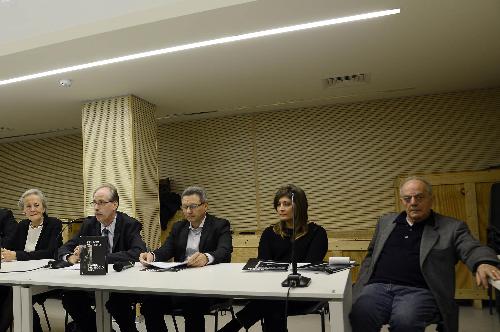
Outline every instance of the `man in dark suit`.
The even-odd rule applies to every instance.
[[[0,237],[1,241],[0,243],[0,247],[6,247],[6,244],[10,244],[10,239],[14,234],[18,224],[15,219],[11,210],[0,208]]]
[[[9,248],[13,237],[16,232],[18,225],[13,215],[12,211],[8,209],[0,208],[0,252],[2,248]],[[12,322],[12,288],[9,286],[0,286],[0,331],[7,331]],[[5,259],[3,253],[1,259]]]
[[[232,239],[230,231],[230,223],[226,220],[207,214],[208,204],[205,190],[199,187],[189,187],[181,194],[182,208],[185,219],[176,223],[164,244],[153,252],[145,252],[140,254],[140,261],[145,263],[155,261],[167,261],[173,258],[177,262],[186,262],[188,267],[201,267],[211,264],[230,262],[232,249]],[[146,327],[148,331],[162,332],[167,330],[164,319],[164,314],[174,308],[181,308],[185,319],[185,331],[190,332],[205,331],[204,314],[210,305],[216,303],[216,299],[188,297],[157,296],[152,295],[144,298],[141,310],[145,318]]]
[[[117,210],[119,205],[119,196],[116,188],[110,184],[103,184],[94,191],[92,204],[96,215],[88,218],[83,222],[79,233],[60,248],[58,252],[58,257],[74,264],[80,262],[80,253],[79,240],[80,236],[107,236],[110,250],[107,256],[107,262],[111,264],[119,262],[137,261],[140,253],[146,251],[146,246],[140,235],[141,225],[137,220]],[[96,331],[96,317],[95,312],[91,307],[94,301],[93,293],[82,291],[68,291],[63,293],[63,306],[72,317],[81,331],[89,332]],[[135,313],[130,304],[127,294],[111,293],[107,305],[118,309],[121,314],[113,317],[120,324],[133,326],[132,331],[136,331],[135,326]]]
[[[424,331],[426,326],[432,322],[441,321],[445,332],[458,332],[458,308],[454,301],[455,285],[455,265],[460,258],[476,275],[477,284],[487,288],[489,278],[496,279],[500,278],[500,272],[497,267],[499,262],[494,252],[472,237],[466,224],[455,219],[438,214],[431,210],[432,202],[432,188],[429,182],[420,177],[410,177],[400,187],[401,200],[405,207],[405,211],[399,214],[391,214],[381,217],[378,223],[366,257],[362,264],[359,276],[353,291],[353,305],[350,317],[353,332],[380,331],[382,325],[389,323],[391,332],[400,332]]]

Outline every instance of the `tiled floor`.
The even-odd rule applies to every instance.
[[[462,306],[460,309],[460,332],[500,332],[500,319],[498,313],[494,312],[494,315],[490,315],[487,308],[482,309],[477,309],[467,306]],[[290,317],[288,321],[289,332],[304,332],[302,331],[312,332],[321,331],[319,315],[310,315],[306,316]],[[54,300],[47,300],[46,306],[53,332],[64,332],[64,311],[60,301]],[[206,331],[210,332],[214,330],[214,321],[212,317],[207,316],[206,321]],[[230,314],[220,317],[220,327],[230,319]],[[170,331],[175,331],[171,317],[167,317],[167,325]],[[139,331],[146,331],[143,321],[139,318],[137,324]],[[44,321],[42,310],[37,306],[41,315],[42,325],[45,331],[48,331]],[[262,331],[259,323],[250,329],[250,332]],[[184,331],[182,318],[177,318],[178,323],[181,331]],[[425,331],[435,331],[432,326]],[[327,319],[327,331],[329,331],[329,324]],[[119,331],[118,327],[114,325],[115,330]],[[238,306],[234,310],[239,311]],[[388,331],[385,327],[382,331]]]

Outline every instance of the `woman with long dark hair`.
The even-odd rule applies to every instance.
[[[306,195],[302,189],[291,184],[279,188],[275,195],[273,204],[279,218],[278,222],[266,228],[262,234],[259,242],[258,255],[258,260],[271,260],[281,262],[291,262],[291,237],[293,233],[293,218],[295,217],[296,238],[295,245],[295,258],[297,262],[303,262],[314,263],[322,261],[328,249],[328,241],[327,234],[324,228],[308,220],[308,204]],[[275,332],[286,331],[285,301],[275,300],[252,300],[240,311],[236,314],[236,318],[231,321],[219,331],[224,332],[234,332],[244,328],[248,329],[261,319],[265,320],[266,330]],[[288,305],[288,313],[300,312],[312,306],[317,302],[303,301],[291,301]],[[292,204],[292,194],[293,196],[293,207]]]

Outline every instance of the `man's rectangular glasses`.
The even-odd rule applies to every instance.
[[[183,205],[181,206],[182,210],[187,211],[185,210],[191,209],[189,210],[193,210],[204,204],[205,203],[201,203],[199,204]]]
[[[98,206],[100,207],[105,205],[106,204],[112,202],[110,201],[93,201],[88,204],[93,207]]]

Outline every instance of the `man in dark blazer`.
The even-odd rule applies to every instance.
[[[227,220],[218,218],[207,213],[208,205],[205,190],[199,187],[189,187],[181,194],[182,208],[185,219],[176,223],[164,244],[153,252],[145,252],[140,254],[140,261],[144,263],[155,261],[167,261],[172,258],[177,262],[186,262],[188,267],[201,267],[211,264],[230,262],[232,249],[232,239],[230,231],[230,225]],[[144,298],[141,310],[145,318],[146,327],[148,331],[162,332],[167,330],[163,315],[174,308],[181,308],[185,319],[185,332],[196,332],[205,330],[204,315],[210,305],[218,301],[217,299],[186,297],[160,296],[152,295]]]
[[[0,238],[1,240],[0,247],[6,247],[6,244],[10,244],[10,238],[13,236],[18,224],[15,219],[11,210],[3,208],[0,208]]]
[[[401,200],[405,207],[405,211],[399,214],[391,214],[381,217],[378,223],[366,257],[362,264],[359,276],[353,291],[353,305],[350,317],[353,332],[362,332],[379,331],[383,324],[389,324],[394,332],[425,331],[425,326],[433,322],[441,322],[445,332],[458,332],[458,308],[454,301],[455,285],[455,265],[460,258],[471,271],[475,272],[477,284],[487,288],[489,278],[500,279],[500,272],[497,267],[499,262],[494,252],[473,238],[466,224],[455,219],[441,215],[432,211],[432,188],[429,182],[420,177],[410,177],[400,187]]]
[[[140,222],[124,213],[117,211],[119,204],[119,196],[116,188],[110,184],[103,184],[94,191],[92,204],[95,212],[95,216],[89,217],[84,221],[78,234],[61,247],[58,252],[59,258],[74,264],[80,262],[80,253],[79,240],[80,236],[108,236],[110,252],[107,257],[108,264],[119,262],[137,261],[140,253],[146,250],[145,244],[141,237],[140,233],[142,226]],[[93,293],[82,291],[68,291],[63,294],[63,306],[72,317],[81,331],[89,332],[96,331],[96,317],[95,312],[91,307],[94,302]],[[135,321],[135,313],[129,304],[128,294],[112,293],[106,306],[110,305],[119,309],[121,314],[114,317],[117,322],[125,325]]]
[[[2,248],[11,248],[11,240],[15,235],[18,224],[15,219],[11,210],[3,208],[0,208],[0,252]],[[12,288],[9,286],[0,286],[0,331],[7,331],[12,322],[13,317],[12,310]],[[2,254],[0,259],[4,260],[4,255]]]

